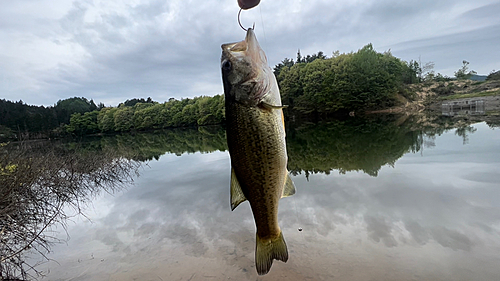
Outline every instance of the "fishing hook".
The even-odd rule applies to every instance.
[[[244,31],[248,31],[248,29],[244,28],[242,24],[241,25],[240,17],[241,11],[244,9],[240,9],[238,13],[238,22],[240,26]],[[255,24],[254,22],[252,29],[255,29]]]
[[[247,31],[247,29],[245,29],[242,25],[240,20],[240,16],[242,9],[240,9],[238,13],[238,22],[241,28],[245,31]]]

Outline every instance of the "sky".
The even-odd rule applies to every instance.
[[[238,6],[236,0],[41,0],[2,0],[0,12],[0,99],[16,101],[21,100],[28,104],[51,106],[59,100],[77,96],[84,97],[109,106],[115,106],[128,99],[149,97],[162,103],[172,97],[178,99],[205,95],[210,96],[223,93],[220,70],[221,44],[243,40],[245,33],[239,26],[237,20]],[[241,13],[242,25],[249,27],[254,23],[257,37],[268,58],[269,65],[273,67],[285,58],[296,58],[297,49],[304,55],[322,51],[328,56],[338,49],[342,54],[358,50],[370,42],[378,52],[391,51],[393,55],[407,61],[434,62],[434,72],[450,76],[461,67],[463,59],[470,63],[469,68],[485,76],[500,67],[500,1],[482,0],[430,0],[412,1],[390,0],[341,0],[337,1],[317,0],[262,0],[258,7]]]

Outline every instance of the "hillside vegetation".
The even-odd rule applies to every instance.
[[[298,51],[296,60],[286,58],[273,69],[279,85],[283,104],[290,106],[284,111],[286,116],[308,115],[319,117],[367,112],[402,111],[423,110],[427,105],[438,99],[451,99],[463,97],[485,96],[498,94],[499,88],[500,71],[493,72],[487,77],[485,82],[475,82],[467,79],[477,76],[475,71],[469,69],[469,62],[463,60],[463,65],[455,73],[455,78],[451,78],[432,71],[434,64],[431,62],[423,64],[413,60],[408,62],[395,57],[389,52],[380,53],[374,50],[372,45],[368,44],[356,52],[344,53],[334,52],[330,58],[321,52],[303,57]],[[223,95],[217,95],[212,97],[204,96],[179,100],[172,98],[162,103],[150,99],[136,98],[126,101],[115,107],[107,107],[103,104],[96,105],[93,100],[77,97],[61,100],[49,107],[28,105],[21,101],[15,102],[0,100],[0,140],[42,138],[103,133],[150,130],[179,127],[193,127],[216,124],[223,124],[225,120]]]
[[[344,54],[335,53],[331,58],[326,58],[321,52],[309,59],[309,56],[304,59],[299,54],[296,62],[286,59],[275,67],[275,71],[279,84],[284,104],[288,104],[292,109],[304,113],[332,113],[369,110],[390,107],[398,103],[398,94],[411,99],[411,95],[406,85],[418,82],[419,65],[415,62],[407,62],[393,56],[390,52],[380,53],[376,52],[370,44],[355,52]]]

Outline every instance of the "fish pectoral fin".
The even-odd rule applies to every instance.
[[[240,185],[235,173],[234,168],[231,168],[231,182],[230,186],[231,206],[231,210],[233,211],[238,205],[247,200],[247,199],[243,193]]]
[[[283,188],[283,193],[281,198],[291,196],[295,194],[296,192],[296,190],[293,182],[288,172],[287,171],[286,177],[284,189]]]
[[[264,107],[264,108],[269,110],[276,109],[281,109],[286,108],[289,106],[287,105],[278,105],[280,106],[270,104],[263,101],[264,102],[261,102],[262,107]]]

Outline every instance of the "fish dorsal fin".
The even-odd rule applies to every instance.
[[[294,195],[296,192],[296,190],[293,182],[290,177],[289,173],[287,172],[284,189],[283,190],[282,198],[284,197],[288,197]]]
[[[247,200],[247,199],[243,193],[235,173],[234,168],[231,168],[231,183],[230,187],[231,205],[231,210],[233,210],[241,203]]]

